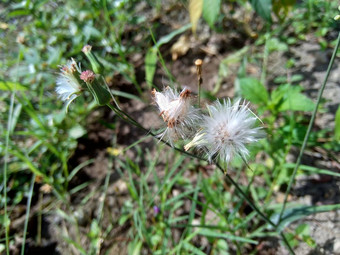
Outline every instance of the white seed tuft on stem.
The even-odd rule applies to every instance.
[[[66,112],[67,110],[69,105],[78,95],[82,90],[82,88],[76,76],[77,75],[78,75],[78,77],[81,72],[80,66],[78,66],[76,62],[72,59],[71,61],[68,61],[66,65],[60,67],[60,73],[56,81],[56,89],[55,89],[58,94],[60,99],[66,103]]]
[[[204,151],[206,154],[209,161],[219,157],[223,161],[229,163],[237,153],[239,155],[243,158],[247,158],[249,152],[246,145],[257,141],[264,136],[261,127],[254,127],[258,117],[248,108],[248,104],[239,100],[232,105],[228,98],[228,101],[224,100],[222,104],[217,100],[213,105],[208,106],[209,116],[205,116],[202,123],[200,131],[195,136],[192,141],[185,146],[185,150],[189,150],[191,147],[195,147]]]
[[[158,92],[155,90],[151,91],[154,97],[154,100],[158,107],[162,117],[167,126],[165,131],[159,135],[160,139],[165,138],[173,147],[173,142],[179,138],[186,139],[195,133],[197,127],[197,123],[201,118],[199,112],[199,110],[194,108],[191,104],[191,91],[185,87],[179,94],[176,90],[169,87],[166,87],[163,92]]]

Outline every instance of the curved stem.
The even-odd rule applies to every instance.
[[[289,195],[294,180],[299,166],[300,165],[303,154],[306,147],[309,136],[315,119],[319,104],[326,84],[336,56],[336,54],[340,44],[340,32],[339,32],[336,46],[335,47],[330,61],[328,67],[325,78],[321,87],[318,94],[317,101],[308,126],[300,152],[291,177],[286,191],[285,194],[284,202],[280,213],[278,224],[279,225],[282,219],[283,214],[285,210],[288,197],[288,193]]]
[[[256,211],[261,218],[270,225],[275,228],[276,226],[273,222],[260,211],[254,203],[250,200],[246,194],[239,186],[230,176],[229,174],[225,174],[224,170],[219,164],[215,162],[215,164],[220,171],[224,174],[226,179],[233,185],[234,185],[237,191],[238,191],[242,198],[244,198],[247,202],[252,208],[252,209]],[[106,104],[121,117],[125,120],[134,125],[140,128],[145,131],[150,135],[156,138],[162,142],[163,143],[171,147],[172,147],[169,143],[162,140],[155,134],[145,128],[131,117],[130,115],[121,110],[116,108],[112,105],[110,104]],[[193,154],[182,149],[177,147],[173,147],[173,149],[193,158],[194,158],[208,162],[207,159],[205,159],[199,156]]]
[[[290,244],[289,243],[289,242],[286,237],[285,237],[283,232],[281,232],[280,235],[284,243],[288,249],[290,254],[293,254],[294,255],[295,253]]]
[[[250,206],[251,206],[253,210],[257,212],[260,217],[266,222],[273,227],[276,228],[276,225],[267,217],[260,211],[257,207],[249,198],[246,194],[239,186],[230,176],[229,174],[225,174],[225,178],[232,184],[241,195],[242,198],[246,200],[249,205]],[[222,167],[217,163],[215,163],[218,168],[224,173],[224,171]]]
[[[33,172],[31,180],[30,188],[27,201],[26,209],[26,213],[24,225],[24,229],[23,234],[21,251],[21,255],[24,255],[25,251],[26,236],[27,232],[28,224],[30,213],[31,203],[33,195],[33,190],[36,176]]]

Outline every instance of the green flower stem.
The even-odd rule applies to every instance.
[[[25,249],[26,237],[28,224],[30,213],[31,202],[32,200],[33,194],[33,190],[36,176],[33,172],[32,176],[30,188],[29,192],[28,197],[26,208],[26,213],[24,227],[22,242],[21,253],[21,255],[24,255],[25,253]]]
[[[333,53],[330,61],[328,67],[324,81],[319,91],[316,104],[309,123],[307,131],[305,135],[303,143],[296,163],[286,191],[285,194],[284,202],[280,213],[279,220],[277,224],[278,225],[281,223],[282,217],[285,210],[288,197],[288,193],[289,195],[294,180],[299,166],[300,166],[301,161],[304,151],[306,147],[309,136],[314,122],[319,104],[322,97],[323,92],[328,79],[329,75],[334,63],[334,60],[340,44],[340,31],[337,39],[337,43],[333,51]]]
[[[11,96],[8,121],[7,126],[6,139],[5,143],[4,162],[3,178],[3,182],[4,208],[4,220],[5,234],[5,238],[6,254],[9,255],[9,220],[7,208],[7,170],[9,157],[8,150],[9,144],[10,128],[12,124],[13,113],[14,105],[15,91],[13,91],[11,95]]]
[[[10,225],[7,208],[7,174],[9,155],[8,151],[9,153],[8,147],[9,149],[10,134],[11,126],[12,126],[14,107],[14,100],[16,97],[16,84],[11,94],[9,112],[7,124],[7,130],[5,140],[4,160],[3,179],[3,183],[4,205],[4,216],[5,238],[5,242],[6,254],[8,255],[10,254],[9,249],[9,229]],[[16,70],[15,81],[19,80],[18,79],[18,68],[20,60],[20,54],[18,54],[16,64]],[[20,53],[20,49],[19,47],[19,51]]]
[[[233,185],[234,185],[236,189],[242,198],[247,201],[247,202],[252,209],[257,212],[257,213],[264,221],[275,229],[277,228],[277,225],[276,225],[263,213],[258,208],[250,199],[245,192],[241,189],[237,183],[231,178],[229,174],[225,174],[225,172],[223,168],[217,163],[215,163],[215,164],[220,171],[224,174],[226,179]],[[170,147],[172,146],[169,143],[162,140],[155,134],[149,130],[148,130],[135,120],[128,114],[112,105],[109,103],[106,105],[111,109],[120,117],[129,123],[141,129],[147,133],[149,135],[159,140]],[[199,156],[195,155],[180,148],[174,147],[175,150],[180,152],[190,157],[198,159],[207,162],[207,160]],[[291,254],[295,254],[293,250],[288,241],[282,232],[281,231],[280,235],[284,244],[285,244],[290,253]]]
[[[260,217],[266,222],[273,227],[276,228],[276,225],[267,217],[263,214],[249,198],[246,193],[242,190],[236,182],[231,178],[229,174],[225,174],[225,178],[234,186],[235,186],[236,190],[240,193],[242,198],[246,200],[249,205],[251,206],[253,210],[257,212]],[[214,164],[220,169],[223,174],[225,173],[224,169],[217,163]],[[206,159],[201,159],[204,160]]]
[[[119,110],[121,109],[119,106],[119,105],[111,91],[103,75],[100,75],[108,91],[109,92],[114,103]]]
[[[240,194],[241,197],[245,199],[248,203],[258,214],[262,219],[270,225],[275,228],[276,226],[273,222],[260,211],[254,203],[250,200],[246,194],[232,178],[227,174],[225,176],[228,181],[234,185],[236,189]],[[158,139],[159,141],[159,137],[157,135],[150,131],[145,128],[126,113],[116,108],[112,105],[111,104],[107,104],[108,107],[114,111],[122,118],[132,124],[147,132],[150,135]],[[190,157],[205,161],[207,162],[207,160],[199,156],[195,155],[176,147],[174,147],[174,149]],[[224,169],[217,163],[214,164],[221,170],[221,171],[224,175]],[[169,146],[171,146],[170,144],[162,140],[160,140],[160,141]]]
[[[284,242],[290,253],[291,254],[293,254],[294,255],[295,253],[289,243],[289,242],[283,232],[281,232],[280,235],[282,239],[283,243]]]

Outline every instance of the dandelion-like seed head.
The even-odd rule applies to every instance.
[[[185,146],[186,151],[192,147],[196,147],[205,151],[209,160],[212,161],[215,157],[219,157],[223,162],[230,162],[237,153],[243,158],[247,158],[249,152],[245,145],[258,141],[263,136],[263,132],[261,131],[261,127],[254,127],[258,117],[248,108],[248,104],[239,100],[235,103],[231,104],[230,100],[224,100],[222,104],[217,100],[212,106],[208,106],[209,116],[205,116],[203,122],[201,130],[196,135],[192,141]]]
[[[162,139],[164,136],[173,146],[173,141],[179,138],[183,138],[184,139],[190,136],[195,128],[197,122],[200,118],[199,111],[192,106],[190,101],[191,92],[188,88],[184,88],[179,94],[176,90],[169,87],[166,87],[163,92],[158,92],[155,90],[151,91],[154,97],[154,100],[158,107],[162,117],[167,126],[166,130],[158,136]]]
[[[56,81],[56,91],[58,94],[60,99],[66,103],[66,109],[67,111],[69,105],[78,95],[82,90],[82,86],[80,85],[78,77],[80,72],[81,74],[81,69],[79,65],[74,61],[74,59],[69,60],[66,65],[60,67],[60,73]]]

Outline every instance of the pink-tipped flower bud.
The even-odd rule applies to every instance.
[[[82,52],[86,54],[87,53],[91,51],[92,47],[91,45],[86,45],[82,48]]]
[[[91,83],[93,82],[95,78],[95,74],[90,70],[85,70],[87,71],[83,71],[80,76],[80,79],[87,83]]]

